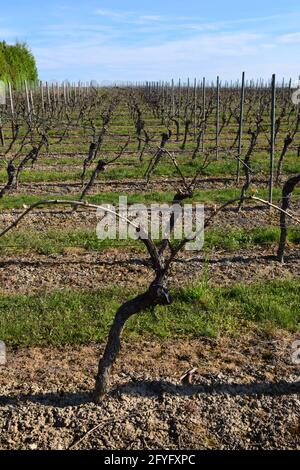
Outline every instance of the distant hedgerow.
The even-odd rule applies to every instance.
[[[6,82],[10,82],[16,85],[25,80],[33,82],[38,81],[38,74],[35,59],[28,47],[25,43],[17,43],[14,45],[9,45],[4,41],[0,41],[0,79]]]

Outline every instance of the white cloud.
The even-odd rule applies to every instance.
[[[118,11],[102,9],[97,9],[96,14],[107,18],[113,21],[121,22],[134,25],[145,24],[162,21],[167,18],[160,15],[140,15],[133,11]]]
[[[132,13],[133,12],[125,11],[118,11],[102,9],[97,9],[95,13],[101,16],[107,17],[113,20],[120,20],[128,18]]]
[[[298,24],[299,14],[239,19],[226,21],[208,21],[204,18],[188,16],[169,16],[152,13],[142,15],[133,11],[101,9],[92,12],[93,18],[83,20],[70,18],[63,23],[45,26],[39,31],[35,30],[34,41],[29,41],[36,56],[42,78],[53,77],[64,80],[68,75],[70,80],[95,78],[99,81],[104,79],[119,80],[168,79],[172,77],[201,76],[206,75],[210,80],[219,74],[224,80],[239,77],[242,70],[246,70],[248,76],[266,77],[275,72],[279,74],[296,76],[295,45],[300,43],[300,33],[292,31],[298,26],[293,26],[293,21]],[[0,37],[15,38],[17,33],[9,30],[1,32],[0,25]],[[290,17],[289,30],[281,19]]]
[[[260,35],[242,33],[205,34],[188,40],[170,41],[159,45],[151,46],[141,46],[135,47],[91,44],[91,42],[77,44],[75,48],[73,44],[62,46],[54,50],[50,48],[36,48],[34,51],[38,59],[39,66],[45,70],[55,70],[59,73],[64,70],[77,69],[84,70],[87,77],[96,77],[100,81],[106,73],[110,79],[145,79],[155,77],[170,78],[171,75],[178,76],[186,74],[198,75],[212,72],[218,74],[226,65],[227,71],[227,76],[233,72],[233,68],[238,71],[238,76],[246,63],[252,63],[261,53],[263,49],[260,44],[265,38]]]
[[[160,15],[143,15],[145,16],[140,16],[141,21],[142,20],[149,21],[160,21],[164,18]]]
[[[293,44],[300,43],[300,32],[295,32],[297,33],[292,33],[280,36],[279,38],[279,42],[287,44]]]

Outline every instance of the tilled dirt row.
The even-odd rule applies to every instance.
[[[219,338],[215,340],[202,338],[181,340],[125,342],[120,356],[113,369],[111,390],[100,405],[93,404],[91,395],[98,359],[103,349],[103,345],[41,349],[35,348],[8,351],[8,365],[1,366],[0,385],[0,449],[219,449],[300,449],[300,366],[293,363],[291,346],[296,337],[287,333],[279,333],[272,337],[263,336],[258,332],[248,332],[242,337],[233,339]],[[179,379],[182,373],[191,366],[198,368],[191,385],[183,385]]]
[[[38,292],[48,292],[58,289],[83,289],[92,290],[116,285],[127,287],[141,287],[148,286],[153,276],[153,271],[149,268],[146,254],[132,250],[125,250],[108,249],[100,253],[90,253],[73,250],[69,253],[46,256],[29,253],[25,255],[3,256],[0,262],[0,292],[30,294]],[[242,250],[237,254],[232,252],[220,251],[205,256],[201,253],[183,252],[173,266],[170,277],[170,286],[182,285],[200,282],[204,275],[211,285],[228,285],[240,282],[254,282],[275,279],[282,279],[300,276],[300,255],[299,250],[294,250],[288,254],[285,265],[280,263],[274,257],[275,249],[263,249],[255,248]]]
[[[132,194],[149,191],[148,192],[176,191],[178,184],[178,178],[157,178],[150,180],[148,184],[145,179],[131,179],[96,181],[89,192],[89,194],[95,194],[103,192],[116,192]],[[82,186],[80,182],[67,181],[65,182],[40,182],[20,183],[18,189],[10,192],[11,195],[22,194],[50,194],[65,195],[70,194],[81,195]],[[217,189],[236,188],[235,178],[226,177],[206,177],[208,178],[199,179],[197,183],[196,189],[201,190]],[[254,179],[252,187],[267,187],[267,182],[262,179]],[[241,178],[241,187],[243,183],[243,178]],[[191,181],[188,177],[187,182]]]
[[[72,207],[60,206],[44,206],[29,213],[22,221],[15,230],[24,229],[36,230],[40,232],[44,232],[50,229],[66,229],[70,230],[85,229],[95,230],[100,219],[94,210],[85,210],[80,208],[75,212]],[[246,204],[241,212],[238,212],[236,206],[230,206],[216,216],[209,228],[218,228],[229,231],[236,229],[252,229],[256,227],[275,226],[279,227],[279,212],[275,210],[270,211],[268,207],[258,204]],[[15,221],[19,215],[23,213],[26,207],[20,209],[9,209],[0,211],[0,229],[3,229]],[[291,204],[290,211],[296,217],[300,218],[300,201],[296,201]],[[205,216],[209,217],[215,211],[216,205],[209,204],[205,204],[204,207]],[[287,217],[287,225],[296,225],[296,223]]]

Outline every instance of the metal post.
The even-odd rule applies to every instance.
[[[239,184],[240,180],[240,163],[242,147],[242,143],[243,125],[244,102],[245,92],[245,72],[243,72],[242,75],[241,93],[240,100],[240,109],[239,130],[238,148],[237,169],[237,184]]]
[[[188,116],[188,108],[189,102],[190,86],[190,81],[188,77],[187,82],[187,94],[186,98],[185,113],[185,121],[187,120]]]
[[[275,123],[276,101],[276,77],[274,73],[272,76],[272,84],[271,82],[272,89],[272,93],[271,116],[271,137],[270,160],[270,167],[269,188],[269,202],[272,203],[273,199],[273,180],[274,166],[275,144]]]
[[[46,82],[46,85],[47,95],[49,110],[51,107],[51,103],[50,90],[48,82]]]
[[[44,103],[44,93],[43,84],[41,80],[40,84],[41,96],[42,112],[44,113],[45,108]]]
[[[25,91],[26,97],[27,108],[29,115],[29,120],[31,120],[31,109],[30,105],[28,89],[27,82],[28,81],[24,80]]]
[[[202,152],[204,152],[204,148],[205,132],[205,126],[206,112],[205,108],[206,104],[206,95],[205,91],[206,83],[205,77],[203,77],[202,88],[202,108],[203,106],[202,115],[203,122],[202,125]]]
[[[174,117],[175,113],[175,108],[174,93],[174,79],[172,79],[172,99],[171,97],[172,103],[172,117]]]
[[[219,76],[217,76],[217,85],[216,108],[216,158],[218,161],[219,153],[219,118],[220,100],[220,87]]]
[[[194,140],[196,139],[196,135],[197,119],[197,80],[195,77],[194,82]]]
[[[181,79],[179,79],[179,83],[178,85],[179,90],[178,92],[179,94],[178,97],[179,95],[178,100],[178,118],[180,118],[181,110]]]
[[[11,122],[12,134],[12,138],[14,138],[15,134],[14,110],[13,95],[10,81],[8,84],[9,96],[10,101],[11,117],[12,121]]]

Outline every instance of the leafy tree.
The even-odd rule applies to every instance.
[[[25,80],[33,82],[38,80],[38,76],[35,59],[33,55],[26,44],[17,42],[15,45],[9,45],[3,40],[0,44],[0,79],[4,81],[9,81],[16,85]]]

